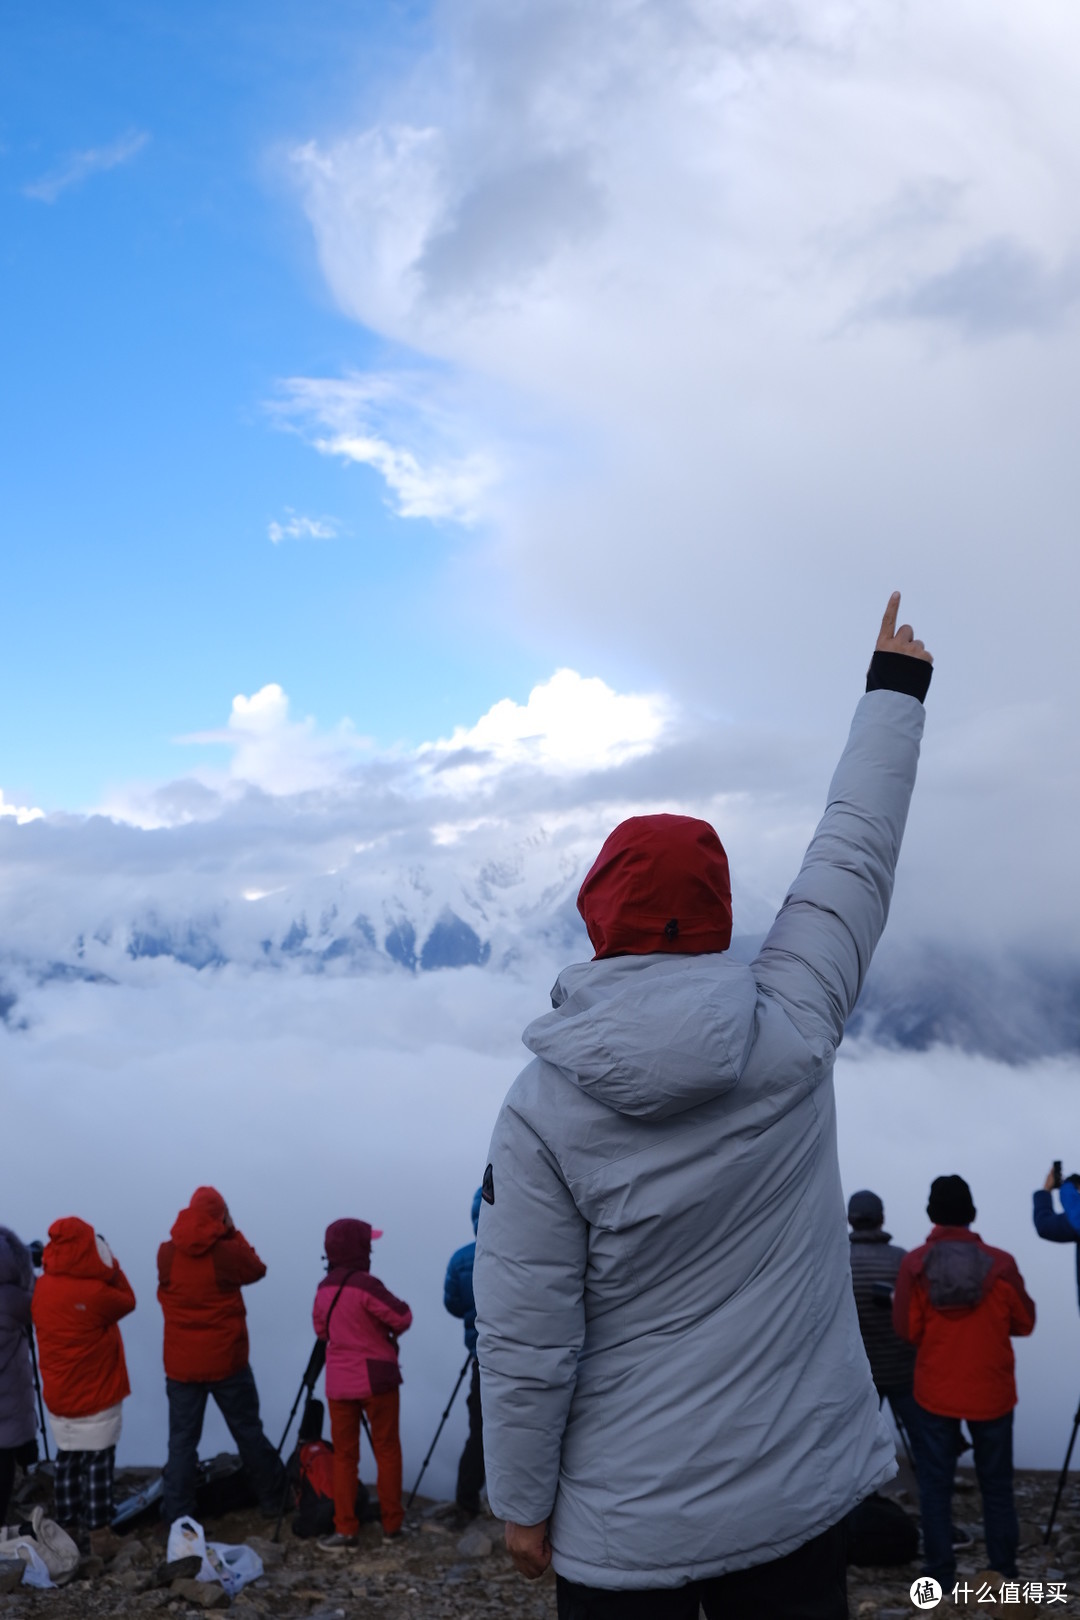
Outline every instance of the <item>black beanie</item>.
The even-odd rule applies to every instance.
[[[850,1225],[856,1230],[868,1230],[882,1227],[884,1220],[884,1209],[881,1199],[870,1190],[861,1190],[852,1194],[848,1202],[847,1217]]]
[[[968,1183],[959,1174],[936,1177],[931,1186],[927,1214],[935,1225],[950,1226],[967,1226],[975,1219],[976,1213]]]

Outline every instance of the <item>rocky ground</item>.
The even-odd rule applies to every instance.
[[[527,1620],[555,1620],[555,1590],[550,1576],[538,1583],[525,1582],[514,1573],[503,1546],[501,1523],[484,1515],[464,1534],[447,1526],[437,1504],[418,1500],[406,1537],[384,1544],[378,1525],[365,1526],[358,1551],[336,1556],[320,1552],[313,1542],[295,1539],[285,1526],[278,1546],[269,1539],[271,1528],[252,1511],[229,1513],[206,1527],[211,1540],[252,1544],[267,1566],[264,1577],[241,1592],[231,1604],[237,1620],[369,1620],[474,1620],[478,1617],[508,1615]],[[190,1581],[152,1586],[164,1550],[151,1527],[129,1537],[113,1564],[101,1570],[89,1564],[71,1584],[55,1591],[33,1592],[23,1588],[0,1598],[2,1620],[91,1620],[95,1617],[196,1616],[228,1601],[218,1586]],[[999,1581],[989,1576],[994,1604],[977,1604],[973,1596],[959,1608],[973,1616],[1030,1613],[1080,1617],[1080,1484],[1067,1488],[1052,1549],[1043,1549],[1041,1530],[1049,1510],[1055,1482],[1053,1475],[1031,1472],[1017,1476],[1017,1500],[1022,1523],[1021,1582],[1043,1582],[1041,1602],[1003,1600]],[[906,1620],[917,1612],[908,1593],[918,1567],[899,1570],[851,1569],[849,1587],[851,1620]],[[970,1477],[960,1474],[954,1518],[977,1539],[959,1554],[960,1573],[978,1590],[985,1568],[978,1493]],[[900,1478],[893,1493],[907,1508],[914,1509],[910,1479]],[[1051,1582],[1065,1583],[1067,1602],[1047,1602]],[[957,1612],[946,1602],[937,1612]]]

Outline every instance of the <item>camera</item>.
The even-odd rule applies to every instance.
[[[893,1285],[886,1281],[874,1281],[871,1285],[871,1296],[873,1304],[891,1310],[893,1295]]]
[[[1053,1163],[1052,1172],[1053,1187],[1058,1190],[1062,1184],[1062,1160],[1055,1160]]]
[[[44,1240],[36,1239],[29,1242],[27,1246],[32,1264],[35,1270],[41,1270],[43,1263],[43,1257],[45,1245]]]

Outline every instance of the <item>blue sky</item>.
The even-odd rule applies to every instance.
[[[434,6],[265,3],[6,7],[0,56],[0,426],[4,580],[0,642],[11,693],[0,711],[0,786],[9,805],[76,808],[129,802],[121,788],[238,762],[217,743],[177,746],[174,737],[221,732],[235,697],[278,683],[291,705],[264,703],[275,766],[252,780],[272,792],[311,778],[308,715],[328,738],[344,715],[380,749],[449,735],[567,666],[624,694],[660,694],[664,714],[747,727],[769,787],[790,787],[800,748],[825,762],[838,744],[890,588],[936,654],[935,732],[950,760],[964,763],[980,826],[1005,785],[1022,797],[994,826],[1041,825],[1028,843],[1061,854],[1032,805],[1071,806],[1078,767],[1063,695],[1075,688],[1080,337],[1080,176],[1075,18],[1051,0],[1034,0],[1020,30],[1007,0],[899,7],[769,0],[747,12],[722,0],[442,0]],[[304,522],[335,529],[334,539],[268,538]],[[574,731],[574,700],[550,724]]]
[[[0,638],[19,696],[0,712],[0,778],[9,799],[52,807],[92,805],[114,780],[175,775],[192,760],[171,738],[223,723],[233,695],[279,681],[297,712],[331,724],[345,714],[380,741],[436,735],[551,667],[490,618],[476,622],[460,571],[475,541],[460,525],[396,517],[374,472],[316,454],[266,414],[280,377],[367,368],[387,354],[387,344],[341,314],[326,291],[281,153],[289,142],[371,113],[384,77],[397,74],[426,41],[423,7],[382,3],[350,8],[315,1],[176,5],[139,3],[5,7],[0,65],[0,291],[5,309],[0,400],[4,574]],[[338,539],[269,542],[268,525],[291,512],[336,519]],[[102,165],[62,184],[86,152]]]

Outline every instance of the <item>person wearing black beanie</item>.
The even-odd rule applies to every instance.
[[[949,1227],[968,1227],[975,1218],[976,1212],[968,1183],[958,1175],[938,1176],[932,1183],[926,1213],[935,1225]]]
[[[951,1530],[951,1498],[963,1420],[969,1425],[982,1500],[988,1562],[1001,1577],[1015,1577],[1019,1530],[1013,1494],[1012,1431],[1016,1392],[1011,1337],[1031,1334],[1036,1312],[1012,1255],[988,1246],[969,1228],[977,1213],[967,1181],[955,1174],[934,1179],[926,1210],[934,1225],[925,1244],[907,1254],[899,1268],[893,1302],[893,1326],[898,1334],[916,1346],[914,1392],[919,1411],[920,1447],[916,1458],[924,1541],[924,1574],[935,1577],[947,1591],[955,1581],[955,1558]]]

